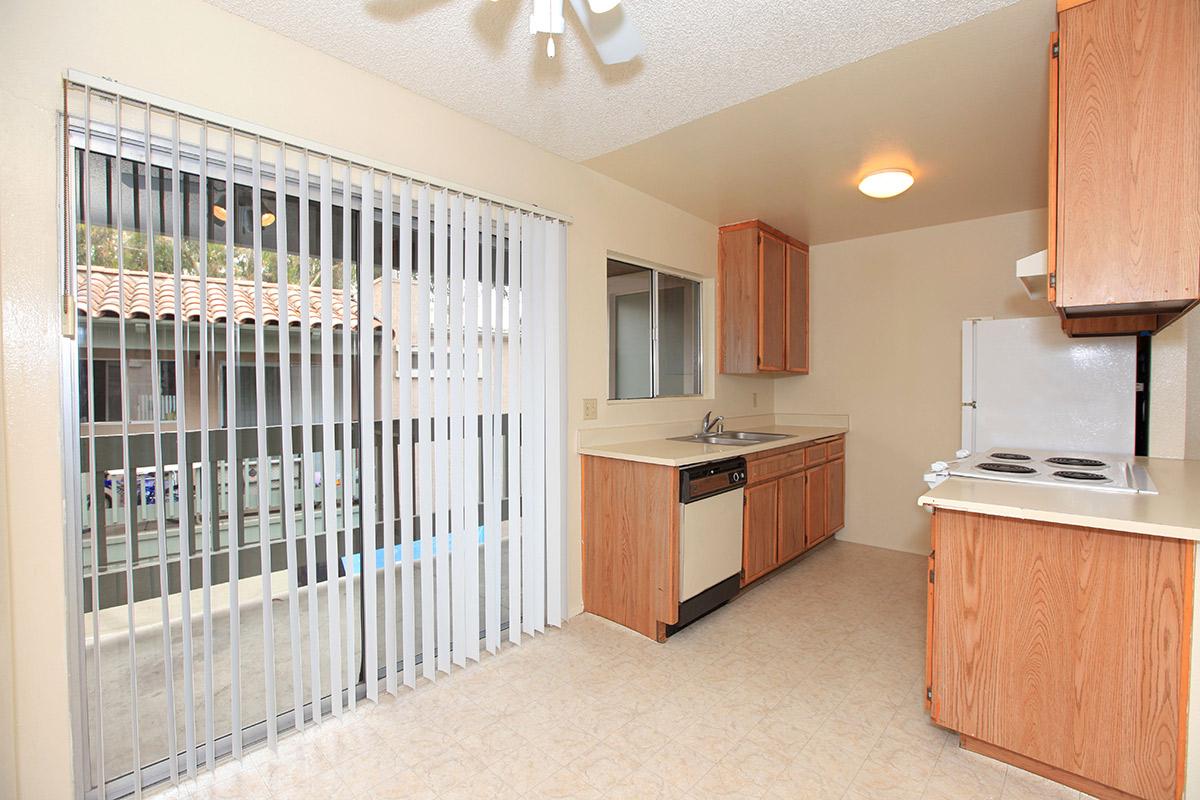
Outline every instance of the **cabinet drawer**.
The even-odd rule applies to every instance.
[[[825,461],[828,457],[828,450],[826,444],[819,444],[809,446],[805,448],[805,464],[812,465]]]
[[[844,454],[845,448],[845,444],[844,439],[840,437],[827,443],[827,452],[830,459]]]
[[[779,454],[773,454],[747,462],[747,483],[753,483],[768,479],[803,468],[805,464],[805,448],[796,448]]]

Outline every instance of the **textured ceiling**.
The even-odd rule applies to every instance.
[[[1046,203],[1048,37],[1056,24],[1053,0],[1024,0],[962,25],[723,110],[586,162],[589,166],[718,225],[756,217],[813,244],[1043,207]],[[896,198],[876,201],[857,192],[857,181],[867,172],[888,167],[910,168],[917,180],[913,188]]]
[[[210,0],[214,5],[388,79],[429,98],[573,160],[582,161],[629,145],[725,108],[965,22],[1015,2],[1010,0],[753,0],[721,3],[710,0],[625,0],[621,8],[637,23],[646,46],[643,56],[627,64],[604,67],[582,36],[580,25],[567,5],[567,30],[552,61],[544,55],[544,41],[528,34],[529,0]]]

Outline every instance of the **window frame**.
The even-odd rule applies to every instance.
[[[610,262],[616,262],[625,266],[646,270],[650,273],[649,295],[650,315],[650,350],[651,392],[648,396],[630,397],[615,397],[615,331],[612,324],[612,310],[611,296],[607,291],[608,277],[606,271],[606,314],[608,358],[608,403],[642,402],[660,400],[704,398],[706,389],[704,352],[705,332],[705,281],[702,277],[670,269],[640,259],[609,251],[606,258],[606,270]],[[680,394],[665,394],[661,393],[659,301],[660,275],[666,275],[695,285],[695,355],[694,366],[696,386],[694,392]]]

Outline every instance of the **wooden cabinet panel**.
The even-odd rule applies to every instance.
[[[828,462],[826,466],[826,524],[824,537],[831,536],[844,526],[845,498],[845,461],[842,457]]]
[[[828,455],[828,448],[826,444],[819,444],[806,447],[805,454],[806,465],[813,465],[825,461]]]
[[[766,371],[782,371],[786,366],[787,284],[786,259],[786,242],[765,233],[761,233],[759,293],[759,316],[758,345],[760,357],[759,369]]]
[[[1097,0],[1070,8],[1059,15],[1057,186],[1058,255],[1055,264],[1057,303],[1068,315],[1184,311],[1200,296],[1200,156],[1200,4],[1194,0]]]
[[[1184,755],[1189,671],[1194,543],[1184,541],[939,510],[935,513],[936,571],[933,586],[931,650],[933,704],[938,722],[990,747],[989,754],[1019,762],[1028,769],[1046,768],[1061,781],[1064,772],[1085,782],[1071,784],[1096,794],[1095,785],[1151,800],[1176,800]]]
[[[798,472],[781,478],[778,482],[779,511],[778,518],[778,558],[780,562],[787,561],[803,552],[808,546],[805,534],[805,505],[806,485],[805,472]]]
[[[1057,187],[1058,141],[1058,33],[1055,31],[1050,34],[1048,83],[1049,89],[1048,118],[1049,122],[1048,165],[1048,198],[1047,279],[1047,299],[1052,306],[1056,304],[1056,267],[1058,255],[1058,217],[1059,211]]]
[[[1071,318],[1062,318],[1061,325],[1063,331],[1073,337],[1131,335],[1146,331],[1155,332],[1173,318],[1171,315],[1149,315],[1135,315]]]
[[[758,281],[759,235],[757,228],[747,227],[733,230],[722,230],[719,236],[717,293],[718,365],[720,372],[739,374],[755,373],[758,368],[758,328],[759,298]]]
[[[935,550],[931,550],[927,563],[927,603],[925,669],[925,696],[924,705],[933,722],[941,724],[937,710],[933,704],[934,664],[933,660],[934,638],[935,601],[934,590],[935,562]],[[935,548],[937,543],[930,542]]]
[[[808,252],[790,243],[787,246],[787,261],[786,284],[787,289],[786,332],[786,371],[807,375],[809,368],[808,358],[809,342],[809,281]]]
[[[582,456],[583,550],[582,590],[585,610],[616,622],[652,638],[659,638],[660,623],[673,623],[677,621],[678,593],[679,480],[677,468],[594,456]]]
[[[769,451],[770,455],[761,458],[747,459],[747,482],[752,484],[803,468],[805,464],[805,452],[803,448],[796,448],[779,454]]]
[[[745,489],[745,501],[743,535],[743,586],[773,568],[777,562],[776,536],[778,507],[778,481],[774,481]]]
[[[806,518],[806,546],[811,547],[818,543],[825,538],[826,526],[826,487],[827,465],[821,465],[807,470],[805,506]]]

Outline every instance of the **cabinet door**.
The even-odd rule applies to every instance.
[[[807,546],[805,534],[805,473],[802,471],[779,478],[778,556],[780,562],[788,560],[802,552]]]
[[[1094,308],[1122,304],[1152,304],[1159,313],[1187,307],[1200,293],[1200,213],[1200,158],[1196,157],[1200,128],[1200,4],[1194,0],[1103,0],[1074,6],[1059,15],[1058,220],[1057,305],[1064,308]]]
[[[823,464],[806,471],[806,496],[805,500],[806,520],[806,544],[809,548],[825,538],[826,524],[826,480],[828,464]]]
[[[722,230],[719,235],[717,293],[717,320],[718,368],[722,374],[754,374],[758,372],[759,256],[759,231],[756,226],[731,230]]]
[[[809,370],[808,353],[809,347],[809,273],[807,252],[789,243],[787,249],[787,282],[786,335],[786,371],[802,374],[807,374]]]
[[[759,286],[759,327],[758,331],[759,369],[766,371],[783,371],[786,366],[787,259],[785,242],[763,232],[760,239]]]
[[[744,524],[743,531],[743,586],[775,567],[777,561],[776,540],[778,505],[778,481],[772,481],[745,490]]]
[[[831,536],[844,526],[844,509],[845,463],[844,457],[830,461],[826,466],[826,519],[825,536]]]

